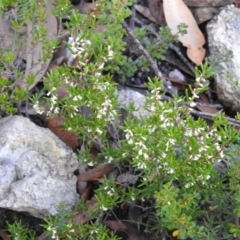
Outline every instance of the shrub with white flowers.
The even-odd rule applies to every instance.
[[[71,10],[69,21],[66,25],[71,36],[68,39],[66,55],[68,60],[66,65],[59,67],[48,73],[44,80],[44,87],[47,92],[48,116],[61,115],[65,120],[64,125],[67,130],[77,133],[80,139],[85,143],[85,147],[79,155],[80,163],[95,167],[98,163],[98,158],[92,159],[89,153],[89,148],[94,145],[98,146],[101,151],[101,161],[115,163],[122,171],[128,169],[128,174],[135,177],[134,183],[116,183],[116,179],[104,178],[94,192],[94,196],[96,200],[95,209],[88,210],[94,220],[87,224],[76,224],[71,221],[71,213],[66,213],[64,208],[60,208],[58,218],[47,218],[44,227],[47,235],[54,239],[119,239],[107,227],[102,224],[103,218],[109,216],[114,217],[119,221],[114,211],[129,205],[139,208],[143,212],[151,208],[151,213],[138,222],[143,230],[149,233],[153,240],[171,235],[176,236],[180,239],[232,239],[231,237],[240,235],[238,220],[240,216],[239,183],[240,171],[230,171],[227,183],[215,169],[214,164],[226,157],[224,153],[231,145],[239,140],[239,134],[227,121],[223,114],[219,113],[214,118],[212,124],[207,124],[202,118],[193,118],[190,111],[197,104],[193,101],[198,98],[198,94],[207,89],[208,83],[207,79],[213,75],[211,67],[206,64],[196,71],[196,84],[190,88],[182,98],[175,96],[170,101],[163,101],[164,91],[161,80],[156,78],[150,79],[147,86],[149,90],[145,104],[148,115],[142,118],[136,118],[132,114],[135,110],[133,106],[126,108],[125,120],[119,125],[115,125],[121,113],[116,94],[116,84],[114,80],[114,73],[121,73],[124,79],[135,72],[132,59],[127,59],[123,54],[125,47],[123,39],[125,32],[122,26],[123,20],[131,14],[128,7],[133,1],[112,0],[98,0],[96,6],[98,11],[87,14],[80,14],[75,10]],[[61,0],[56,4],[55,14],[59,19],[69,13],[69,1]],[[25,230],[19,225],[9,225],[9,231],[14,238],[27,239]],[[33,106],[37,113],[41,114],[46,110],[40,103],[40,96],[35,96]],[[117,136],[113,145],[109,140],[109,130],[113,126],[117,135],[121,131],[125,137]],[[173,42],[169,37],[169,30],[161,29],[161,33],[166,35],[163,43],[166,49],[169,42]],[[86,203],[80,202],[78,208],[87,211]],[[20,95],[12,89],[15,94],[24,99],[29,94],[25,92]],[[66,89],[64,97],[59,97],[59,89]],[[7,98],[3,94],[0,98],[0,106]],[[100,24],[104,26],[104,31],[95,31]],[[7,82],[0,78],[0,86]],[[154,51],[154,45],[150,45],[149,51]],[[11,112],[11,103],[5,111]],[[138,35],[145,33],[139,30]],[[17,0],[21,6],[23,1]],[[228,209],[228,213],[221,210]]]

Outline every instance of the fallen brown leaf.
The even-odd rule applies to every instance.
[[[88,222],[93,219],[97,217],[97,214],[101,211],[96,211],[92,217],[88,212],[93,212],[91,211],[95,210],[96,206],[96,201],[93,197],[92,199],[87,201],[87,206],[85,207],[89,210],[87,211],[79,211],[73,216],[72,220],[73,222],[83,224]]]
[[[115,167],[115,165],[111,163],[106,163],[108,164],[104,164],[100,165],[97,167],[77,176],[79,182],[80,181],[97,181],[102,177],[112,171]]]
[[[148,3],[148,5],[150,12],[155,19],[157,20],[158,24],[163,25],[164,21],[165,23],[164,18],[163,7],[162,3],[158,0],[149,0]]]
[[[51,119],[47,119],[48,128],[57,136],[68,146],[74,150],[79,147],[79,144],[77,134],[64,130],[62,125],[63,125],[64,118],[61,116],[56,116]]]
[[[111,229],[116,232],[123,232],[128,235],[127,240],[148,240],[149,238],[150,237],[141,230],[138,231],[136,227],[133,225],[126,222],[122,222],[114,220],[108,220],[104,222],[105,225]]]
[[[4,240],[11,240],[11,239],[7,234],[5,231],[1,230],[0,231],[0,235],[3,239]]]
[[[201,64],[205,56],[205,52],[206,52],[203,46],[205,43],[205,39],[196,22],[191,12],[187,6],[186,6],[182,0],[163,0],[163,4],[165,17],[168,27],[170,27],[172,34],[177,34],[178,32],[178,28],[179,24],[183,23],[187,25],[188,26],[187,30],[187,34],[181,35],[179,37],[180,42],[185,46],[188,48],[187,53],[188,57],[197,65]]]
[[[149,9],[150,8],[145,7],[141,5],[136,5],[138,4],[134,5],[135,9],[145,17],[151,21],[157,23],[158,23],[157,19],[154,18]]]
[[[219,110],[218,109],[213,107],[203,106],[197,105],[196,108],[197,108],[201,111],[207,113],[215,114],[219,112]],[[199,93],[199,97],[203,103],[209,103],[209,101],[205,93],[201,93],[200,95]]]
[[[97,4],[95,3],[88,3],[84,2],[84,3],[80,5],[80,9],[79,7],[74,7],[77,8],[78,8],[79,12],[83,14],[86,14],[90,12],[94,12],[97,11]]]

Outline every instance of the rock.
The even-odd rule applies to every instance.
[[[128,87],[119,87],[118,91],[117,92],[117,99],[119,103],[121,108],[125,108],[129,106],[130,103],[134,103],[133,104],[137,110],[132,114],[137,118],[139,118],[149,116],[149,112],[145,109],[144,108],[145,98],[146,98],[143,92],[139,89],[132,89]]]
[[[78,196],[76,192],[76,178],[73,173],[78,167],[78,162],[76,156],[69,147],[68,147],[48,129],[42,128],[37,126],[28,119],[20,116],[10,116],[0,120],[0,207],[22,212],[27,212],[33,216],[43,218],[49,215],[57,215],[57,207],[62,201],[66,201],[66,207],[74,207],[76,203]]]
[[[179,70],[175,69],[173,71],[169,72],[168,77],[171,78],[176,78],[181,81],[183,82],[187,82],[186,81],[184,76]]]
[[[231,5],[224,8],[217,17],[214,18],[208,23],[207,28],[209,45],[210,55],[212,56],[225,55],[229,51],[233,51],[234,57],[223,63],[224,70],[215,74],[215,84],[218,96],[219,101],[226,107],[230,107],[233,111],[240,111],[240,88],[236,86],[240,84],[240,40],[239,34],[240,30],[240,10]]]
[[[144,107],[146,96],[145,97],[146,91],[145,89],[132,88],[125,86],[121,86],[119,85],[116,92],[117,100],[119,104],[119,110],[118,108],[119,117],[112,123],[108,125],[107,129],[108,133],[115,141],[116,146],[119,147],[118,143],[120,138],[121,139],[125,139],[125,135],[123,131],[118,127],[124,125],[124,123],[128,115],[127,111],[125,110],[131,103],[135,106],[136,110],[132,113],[134,117],[139,119],[147,117],[150,114]]]
[[[191,10],[195,19],[196,19],[198,25],[199,24],[203,23],[205,22],[211,19],[212,19],[213,16],[218,12],[218,8],[210,7],[200,7],[198,8],[191,8]]]

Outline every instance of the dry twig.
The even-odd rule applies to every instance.
[[[159,69],[156,62],[154,61],[150,55],[146,50],[135,36],[131,29],[130,29],[126,23],[125,21],[123,24],[123,26],[134,43],[142,53],[147,59],[149,61],[151,68],[154,72],[157,77],[163,81],[163,85],[165,89],[165,91],[170,93],[172,96],[174,93],[173,88],[171,82],[165,79],[163,75]]]

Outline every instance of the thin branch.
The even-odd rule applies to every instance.
[[[170,49],[174,51],[185,64],[194,75],[195,73],[195,71],[193,66],[192,65],[185,57],[181,52],[179,48],[172,43],[170,43],[169,46]],[[142,27],[146,29],[146,30],[150,32],[157,37],[159,37],[159,34],[151,28],[147,28],[145,27],[143,22],[140,20],[136,18],[135,21],[137,23]]]
[[[171,82],[165,79],[163,75],[159,69],[156,62],[154,61],[150,55],[146,50],[135,36],[131,29],[130,29],[126,23],[125,21],[123,24],[123,26],[134,43],[142,53],[147,59],[149,61],[151,68],[154,72],[157,77],[163,81],[163,85],[165,89],[165,91],[170,93],[172,96],[174,93]]]
[[[212,120],[213,122],[213,116],[214,118],[217,114],[206,113],[200,112],[192,109],[191,108],[190,113],[194,115],[208,120]],[[227,118],[228,122],[235,127],[239,129],[240,129],[240,121],[236,119],[231,118]]]

